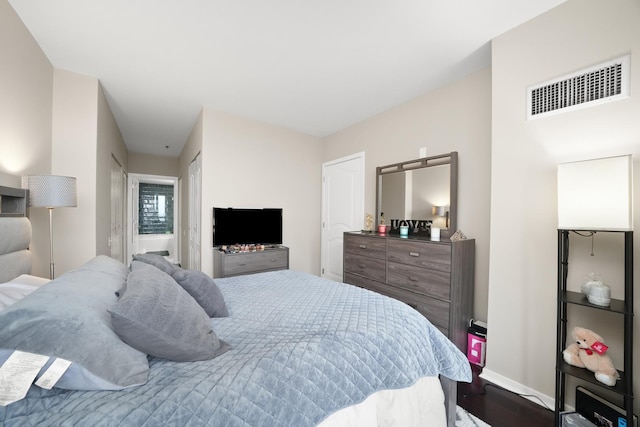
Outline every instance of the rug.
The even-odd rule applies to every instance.
[[[489,425],[468,412],[459,406],[457,406],[456,411],[456,420],[455,427],[490,427]]]

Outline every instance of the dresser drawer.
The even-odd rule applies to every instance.
[[[367,278],[354,274],[345,272],[344,277],[344,283],[354,285],[358,287],[367,289],[374,290],[374,284],[379,283]]]
[[[451,272],[451,245],[419,241],[412,241],[395,239],[388,242],[388,261],[409,265],[447,272]]]
[[[366,256],[377,259],[384,260],[386,256],[386,240],[377,238],[369,237],[357,236],[345,234],[344,239],[344,252],[347,253]]]
[[[450,273],[436,270],[427,269],[410,265],[389,262],[388,265],[387,283],[391,285],[399,287],[409,291],[448,301],[450,300]]]
[[[385,281],[386,275],[386,271],[384,259],[382,260],[365,256],[346,253],[344,255],[344,271],[346,272],[353,273],[375,280]]]
[[[281,250],[277,250],[271,251],[268,250],[252,253],[227,254],[224,263],[224,272],[225,276],[235,275],[261,271],[284,269],[288,268],[288,255],[287,251]]]
[[[368,289],[401,301],[418,311],[446,335],[448,336],[450,327],[449,318],[449,312],[450,304],[444,301],[428,297],[379,282],[368,281],[363,287]]]

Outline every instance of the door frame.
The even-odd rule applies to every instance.
[[[201,186],[202,174],[202,157],[199,151],[194,159],[189,163],[188,170],[188,241],[188,245],[187,268],[197,270],[201,270],[202,261],[201,260],[201,225],[202,221],[201,208],[201,197],[202,190]]]
[[[127,234],[128,230],[127,211],[128,204],[127,203],[127,173],[122,166],[118,159],[112,153],[110,166],[111,174],[111,195],[110,234],[109,240],[110,256],[115,259],[121,262],[126,263],[125,257],[127,252]]]
[[[180,253],[178,249],[180,246],[179,242],[181,235],[179,231],[180,221],[179,214],[181,201],[179,195],[178,177],[146,174],[129,173],[127,179],[127,199],[130,203],[127,203],[127,220],[129,225],[127,228],[127,242],[126,249],[128,260],[133,258],[138,227],[138,197],[139,183],[171,184],[174,188],[174,213],[173,217],[174,223],[173,231],[174,241],[174,249],[172,255],[175,263],[180,263]]]

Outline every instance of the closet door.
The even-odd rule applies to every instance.
[[[124,170],[118,161],[112,155],[111,162],[111,205],[110,238],[109,242],[110,246],[110,256],[115,259],[124,263],[125,251],[125,225],[126,211],[125,207],[126,193],[126,178]]]
[[[189,166],[189,190],[188,194],[189,218],[189,246],[188,269],[201,270],[201,156],[199,153]]]
[[[128,260],[131,260],[134,254],[138,253],[138,242],[139,230],[138,223],[139,201],[139,179],[134,173],[128,176],[129,183],[128,188],[128,222],[129,228],[127,233],[128,239],[128,243],[126,246]]]

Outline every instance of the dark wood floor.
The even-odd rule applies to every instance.
[[[492,384],[480,378],[481,368],[472,364],[473,378],[473,383],[458,383],[457,401],[458,405],[477,417],[481,419],[493,427],[553,427],[554,421],[554,412],[527,399]]]

